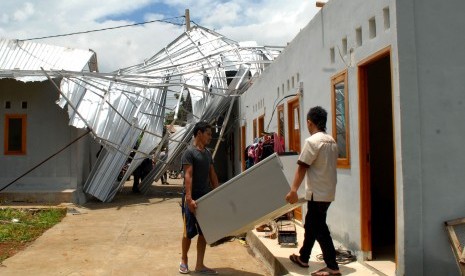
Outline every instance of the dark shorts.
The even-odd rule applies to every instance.
[[[182,214],[184,227],[184,231],[183,236],[188,238],[191,239],[195,237],[197,235],[203,235],[203,234],[194,214],[191,213],[185,200],[185,196],[183,194],[182,201]]]

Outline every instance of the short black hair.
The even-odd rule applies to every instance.
[[[193,132],[194,137],[196,137],[198,133],[198,131],[201,131],[203,134],[207,129],[211,129],[213,127],[210,124],[204,121],[200,121],[195,124]]]
[[[320,131],[326,131],[327,113],[325,109],[320,106],[316,106],[312,108],[311,108],[307,114],[307,120],[309,120],[314,124],[315,124]]]

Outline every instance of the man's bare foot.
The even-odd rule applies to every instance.
[[[205,266],[201,267],[197,268],[196,266],[195,272],[200,274],[209,275],[216,275],[219,273],[216,270],[209,268]]]

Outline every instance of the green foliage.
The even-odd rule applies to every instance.
[[[7,245],[10,250],[14,253],[16,249],[22,248],[26,243],[31,242],[40,236],[44,232],[62,220],[66,213],[66,209],[51,208],[49,209],[24,209],[2,208],[0,210],[0,247],[1,249],[3,244]],[[9,257],[9,254],[3,252],[0,256],[0,262]]]
[[[186,96],[181,98],[180,105],[181,107],[179,108],[178,117],[176,124],[181,126],[185,126],[189,112],[192,112],[191,101],[190,95],[188,92]],[[169,125],[174,119],[174,115],[175,113],[176,112],[172,111],[165,114],[165,125]],[[179,94],[175,94],[176,99],[180,96]]]

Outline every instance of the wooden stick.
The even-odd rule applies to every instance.
[[[462,252],[461,257],[459,261],[461,264],[465,264],[465,248],[462,248]]]

